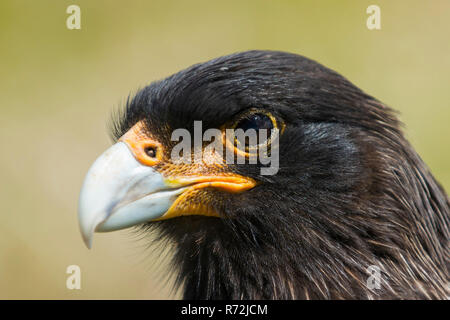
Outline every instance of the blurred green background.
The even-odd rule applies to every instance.
[[[79,234],[77,220],[77,198],[84,175],[94,159],[110,145],[106,125],[112,110],[121,104],[129,93],[192,64],[229,53],[251,49],[270,49],[294,52],[314,59],[344,75],[359,87],[401,112],[401,119],[406,125],[407,136],[446,189],[450,188],[450,127],[448,123],[450,116],[450,1],[374,1],[176,1],[101,1],[97,0],[59,1],[35,1],[1,0],[0,5],[0,141],[1,145],[0,236],[0,298],[33,298],[94,299],[109,298],[140,299],[179,298],[179,293],[170,293],[170,285],[163,280],[166,269],[164,262],[146,248],[147,241],[137,240],[130,231],[96,235],[93,250],[86,249]],[[73,264],[80,265],[82,274],[82,290],[66,290],[66,267]],[[371,3],[381,6],[381,31],[369,31],[366,27],[366,9]],[[68,30],[66,8],[73,3],[81,7],[81,30]]]

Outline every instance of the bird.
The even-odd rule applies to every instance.
[[[128,98],[124,107],[113,114],[111,133],[114,144],[97,159],[88,171],[80,192],[78,215],[81,233],[87,246],[92,246],[93,233],[132,228],[165,247],[170,247],[170,270],[185,299],[446,299],[450,298],[449,275],[449,196],[405,137],[397,112],[357,87],[343,76],[313,60],[297,54],[279,51],[252,50],[231,54],[193,65],[164,79],[153,82]],[[173,136],[176,128],[188,133],[192,143],[196,122],[201,122],[201,130],[216,129],[223,134],[217,143],[234,156],[241,151],[245,164],[228,161],[207,150],[205,141],[182,151],[184,162],[173,160],[173,152],[178,142]],[[277,132],[278,136],[245,143],[244,148],[224,134],[227,129]],[[249,161],[261,144],[279,154],[278,166],[275,174],[263,174],[261,169],[269,167],[259,159]],[[201,151],[206,158],[200,161],[192,161]]]

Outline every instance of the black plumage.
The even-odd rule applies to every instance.
[[[184,287],[184,297],[190,299],[396,299],[449,298],[449,198],[416,152],[403,136],[400,124],[392,110],[359,89],[337,73],[300,55],[268,51],[249,51],[218,58],[189,68],[140,90],[127,104],[124,114],[115,123],[113,135],[118,138],[140,120],[145,120],[147,129],[167,146],[174,146],[169,136],[173,129],[184,128],[191,130],[194,120],[203,120],[203,130],[220,127],[251,108],[266,110],[283,120],[286,126],[280,138],[280,169],[275,176],[261,176],[259,165],[229,165],[232,172],[255,179],[260,184],[252,189],[235,195],[215,190],[205,190],[212,198],[212,204],[222,217],[188,216],[145,224],[139,229],[157,234],[159,240],[174,243],[172,266],[177,276],[177,284]],[[367,287],[368,267],[374,265],[381,269],[381,289],[371,289]]]

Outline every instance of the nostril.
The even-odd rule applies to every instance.
[[[156,157],[157,153],[157,148],[154,146],[150,146],[145,148],[145,152],[149,157],[154,158]]]

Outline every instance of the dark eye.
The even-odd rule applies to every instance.
[[[146,148],[145,147],[145,152],[149,157],[154,158],[155,158],[157,154],[157,150],[156,147],[151,146]]]
[[[236,129],[242,129],[244,132],[250,129],[253,129],[257,131],[261,129],[265,129],[270,130],[274,128],[274,124],[271,118],[268,116],[264,114],[251,114],[246,117],[238,122],[235,128]],[[270,136],[270,132],[269,130],[269,134]]]
[[[234,125],[235,135],[234,143],[236,148],[244,152],[248,152],[259,145],[268,143],[270,144],[272,133],[272,129],[276,128],[277,124],[275,118],[270,114],[259,113],[249,113],[238,120]]]

